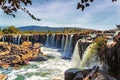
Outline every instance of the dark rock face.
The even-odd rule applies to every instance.
[[[116,79],[113,77],[112,77],[105,72],[97,68],[96,70],[94,66],[93,69],[86,69],[82,70],[82,71],[76,68],[68,69],[65,73],[65,80],[118,80]],[[95,70],[95,71],[94,72],[94,70]]]
[[[70,68],[72,69],[68,69],[65,73],[65,80],[83,80],[84,78],[85,77],[90,73],[91,69],[86,69],[82,71],[80,69],[76,68]]]
[[[65,80],[73,80],[77,73],[81,71],[80,70],[76,68],[71,68],[73,69],[68,69],[65,73]]]
[[[112,73],[114,76],[120,79],[119,74],[120,76],[120,36],[118,36],[114,38],[114,40],[113,45],[112,43],[110,47],[107,48],[109,49],[106,49],[107,54],[105,55],[106,63],[109,67],[108,72]]]

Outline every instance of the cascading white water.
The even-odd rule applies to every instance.
[[[21,36],[20,34],[18,37],[18,46],[20,44]]]
[[[27,41],[29,41],[29,35],[27,35]]]
[[[49,34],[47,34],[46,43],[46,44],[44,45],[49,46]]]
[[[15,36],[13,42],[13,44],[17,44],[17,36]]]
[[[78,42],[81,40],[79,39],[76,44],[73,55],[72,59],[72,63],[71,67],[74,68],[78,68],[82,69],[87,68],[92,68],[94,66],[98,65],[99,66],[100,65],[100,61],[97,55],[98,54],[96,44],[94,43],[90,44],[85,51],[83,55],[82,61],[80,58],[79,51]]]
[[[65,46],[64,47],[64,51],[62,56],[65,57],[66,57],[66,55],[68,47],[68,42],[69,38],[68,40],[68,35],[66,35]]]
[[[51,47],[54,47],[55,45],[55,34],[52,34],[51,39]]]
[[[55,42],[55,47],[57,47],[58,43],[57,39]]]
[[[72,48],[73,38],[73,34],[70,35],[70,40],[69,40],[67,52],[66,56],[69,58],[71,58],[72,54]]]
[[[65,44],[64,48],[63,57],[67,58],[71,58],[72,54],[72,44],[73,40],[72,42],[73,38],[73,34],[71,35],[70,36],[70,40],[67,34],[66,37]]]
[[[5,42],[5,38],[7,37],[3,36],[2,38],[2,42]]]
[[[84,67],[88,68],[91,68],[96,65],[99,65],[100,64],[99,59],[97,55],[98,53],[97,48],[95,43],[93,43],[89,45],[85,51],[83,55],[82,62],[81,60],[80,67],[82,68],[86,68]]]
[[[62,36],[62,41],[61,39],[62,43],[61,41],[62,45],[61,43],[61,48],[63,51],[64,47],[65,43],[64,45],[65,41],[65,38],[63,34]]]
[[[80,68],[81,58],[80,60],[79,51],[78,44],[80,40],[81,39],[79,39],[76,44],[75,47],[72,58],[71,67],[74,68]]]

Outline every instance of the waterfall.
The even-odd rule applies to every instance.
[[[65,46],[64,47],[64,51],[62,56],[65,57],[66,57],[66,55],[68,47],[68,42],[69,38],[68,40],[68,35],[66,35]]]
[[[5,42],[6,37],[4,35],[2,38],[2,42]]]
[[[72,61],[71,65],[72,63],[71,67],[74,68],[81,68],[79,69],[87,68],[91,68],[96,65],[100,66],[98,65],[100,65],[100,61],[97,55],[98,53],[97,48],[95,43],[90,44],[90,42],[86,41],[85,42],[81,41],[81,40],[80,38],[77,42],[73,53]]]
[[[64,48],[65,38],[63,34],[61,42],[62,40],[61,44],[62,42],[61,47],[62,51]]]
[[[54,47],[55,45],[55,34],[52,34],[51,39],[51,47]]]
[[[21,35],[19,35],[18,38],[18,46],[20,43],[21,39]]]
[[[96,65],[99,65],[100,64],[99,61],[97,54],[98,54],[97,48],[95,43],[93,43],[89,45],[85,51],[81,62],[80,65],[81,69],[82,68],[88,67],[86,68],[90,67],[90,68]]]
[[[13,44],[17,44],[17,36],[14,36]]]
[[[66,35],[65,46],[64,47],[63,58],[67,58],[70,59],[72,55],[72,48],[73,38],[73,34],[71,35],[70,36],[70,40],[68,35]]]
[[[31,41],[29,39],[29,35],[25,35],[27,36],[27,41]]]
[[[80,39],[79,39],[76,44],[75,47],[72,58],[72,62],[70,63],[72,64],[71,67],[74,68],[80,68],[80,64],[81,60],[79,56],[79,48],[78,47]]]
[[[49,34],[47,34],[46,42],[45,46],[49,46]]]
[[[72,35],[71,33],[70,38],[67,51],[66,57],[71,58],[72,54],[72,49],[73,45],[72,47],[73,39],[73,33]]]

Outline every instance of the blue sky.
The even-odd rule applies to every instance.
[[[43,0],[32,0],[33,4],[32,6],[28,6],[27,9],[33,14],[37,17],[43,19],[40,21],[36,21],[32,19],[25,13],[20,10],[16,14],[16,18],[14,18],[11,16],[4,14],[1,9],[0,12],[0,26],[6,26],[13,25],[17,27],[22,26],[34,25],[43,26],[60,27],[76,27],[87,28],[103,30],[108,29],[112,29],[116,28],[116,24],[120,24],[120,0],[117,1],[119,2],[113,3],[112,4],[111,0],[94,0],[96,1],[90,4],[92,5],[84,10],[86,11],[77,10],[76,7],[77,3],[81,0],[47,0],[49,1]]]

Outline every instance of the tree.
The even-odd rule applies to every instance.
[[[7,28],[3,29],[3,33],[6,34],[11,34],[15,33],[16,34],[21,32],[16,28],[14,26],[10,26]]]
[[[28,4],[32,5],[32,4],[31,0],[0,0],[0,8],[3,10],[5,14],[10,15],[14,17],[15,17],[15,14],[14,13],[18,11],[20,9],[25,12],[30,16],[31,16],[31,18],[35,20],[39,21],[42,19],[37,18],[29,12],[30,11],[25,8],[21,7],[21,4],[23,7],[23,3],[26,7]]]
[[[81,9],[83,12],[85,8],[91,5],[89,4],[92,2],[94,2],[94,0],[79,0],[82,1],[77,4],[77,9]],[[118,1],[116,0],[112,0],[112,2]]]

